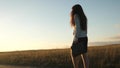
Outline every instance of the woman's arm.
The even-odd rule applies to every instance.
[[[80,21],[77,14],[75,14],[74,17],[75,24],[74,33],[74,41],[76,41],[77,43],[78,39],[78,34],[80,30]]]

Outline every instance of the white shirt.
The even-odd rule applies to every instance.
[[[74,41],[81,37],[87,37],[87,31],[81,29],[80,24],[81,23],[79,18],[77,14],[74,15],[75,26],[73,36],[74,34]]]

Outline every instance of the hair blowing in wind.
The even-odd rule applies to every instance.
[[[74,15],[77,14],[78,14],[79,18],[81,23],[80,24],[82,30],[87,30],[87,17],[86,17],[82,8],[78,3],[76,6],[75,4],[72,8],[71,15],[71,19],[70,23],[72,27],[75,27]]]

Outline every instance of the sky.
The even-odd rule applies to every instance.
[[[101,42],[120,41],[120,13],[119,15],[120,9],[120,0],[70,0],[72,1],[68,0],[0,0],[0,51],[10,51],[27,50],[46,49],[65,48],[69,48],[71,45],[73,38],[72,32],[73,32],[72,28],[70,26],[70,14],[72,6],[76,4],[80,4],[82,6],[85,13],[88,19],[88,34],[89,42]]]

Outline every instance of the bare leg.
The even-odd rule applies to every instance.
[[[89,61],[87,53],[83,54],[81,54],[82,59],[84,67],[85,68],[89,68]]]
[[[72,60],[74,68],[79,68],[79,63],[81,55],[80,55],[76,57],[72,57]]]

